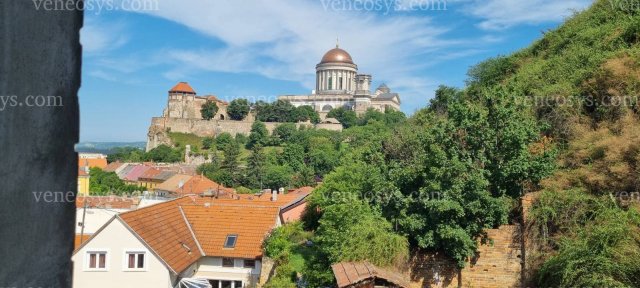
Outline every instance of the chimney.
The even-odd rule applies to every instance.
[[[284,195],[285,193],[285,189],[281,187],[280,189],[279,187],[278,194],[283,194]]]
[[[273,188],[272,193],[271,201],[277,201],[277,199],[278,191],[274,189]]]

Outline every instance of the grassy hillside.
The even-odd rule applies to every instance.
[[[640,287],[640,215],[637,209],[640,197],[640,108],[638,104],[640,85],[640,10],[626,10],[614,1],[596,1],[590,9],[574,16],[556,30],[547,32],[530,47],[508,56],[491,59],[478,65],[470,70],[467,92],[470,96],[497,87],[509,90],[514,101],[528,105],[545,130],[548,137],[560,146],[556,173],[530,188],[529,192],[540,191],[540,197],[530,213],[532,243],[539,249],[526,257],[532,272],[529,279],[534,286],[555,287]]]

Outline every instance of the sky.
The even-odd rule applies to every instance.
[[[440,84],[463,88],[468,68],[490,57],[509,54],[528,46],[546,31],[557,27],[566,17],[589,6],[592,0],[293,0],[85,0],[85,23],[80,35],[83,48],[82,86],[79,92],[81,117],[81,141],[145,141],[151,117],[161,116],[167,101],[167,91],[178,82],[187,81],[201,95],[215,95],[227,102],[239,97],[253,100],[274,101],[278,95],[295,94],[309,94],[315,85],[315,67],[324,53],[337,44],[350,53],[360,73],[372,74],[374,88],[384,82],[395,92],[400,93],[402,110],[409,115],[426,106]]]

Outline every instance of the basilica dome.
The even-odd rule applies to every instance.
[[[341,63],[354,64],[350,54],[344,50],[336,46],[336,48],[334,48],[325,53],[321,60],[320,64],[327,63],[334,63],[336,62]]]

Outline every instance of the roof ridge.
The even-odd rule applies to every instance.
[[[183,218],[183,219],[196,243],[197,246],[202,256],[205,256],[204,250],[203,250],[199,241],[194,231],[185,214],[182,208],[182,206],[178,205],[179,210]]]

